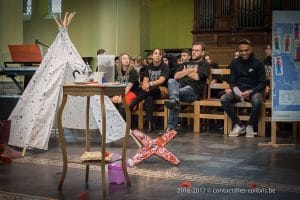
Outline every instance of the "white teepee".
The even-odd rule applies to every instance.
[[[10,145],[26,148],[31,148],[48,149],[48,142],[54,122],[56,119],[56,113],[61,101],[61,97],[62,85],[74,81],[72,74],[74,70],[84,71],[89,70],[71,41],[68,34],[67,28],[71,20],[75,13],[70,14],[66,13],[64,20],[62,23],[55,19],[59,27],[59,32],[33,77],[32,78],[9,118],[11,121],[11,129],[9,141]],[[69,97],[63,113],[63,127],[68,128],[81,129],[85,129],[85,119],[86,97]],[[110,120],[106,120],[107,134],[107,142],[115,141],[125,136],[126,123],[108,97],[105,97],[106,116]],[[101,130],[102,124],[101,113],[99,101],[99,96],[94,96],[91,98],[90,129],[97,129]]]

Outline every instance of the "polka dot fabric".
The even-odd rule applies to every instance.
[[[74,81],[72,74],[74,70],[82,71],[86,70],[86,66],[70,39],[66,28],[60,27],[58,35],[50,47],[42,62],[26,88],[12,113],[8,119],[12,120],[9,144],[15,146],[23,148],[36,148],[48,150],[48,142],[53,125],[56,120],[56,114],[62,98],[62,85]],[[82,97],[68,97],[68,101],[63,113],[63,127],[78,129],[85,129],[85,118],[86,98]],[[125,135],[124,131],[126,126],[125,122],[108,97],[105,97],[105,103],[107,115],[107,143],[119,139]],[[101,116],[101,112],[99,104],[99,96],[91,97],[90,128],[101,130],[102,123]]]

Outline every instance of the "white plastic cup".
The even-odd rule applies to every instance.
[[[99,84],[103,84],[103,79],[105,72],[94,72],[94,80],[95,82],[99,82]]]

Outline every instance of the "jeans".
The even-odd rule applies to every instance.
[[[223,95],[220,99],[221,104],[223,109],[228,115],[232,121],[233,124],[240,124],[240,119],[234,109],[234,105],[233,104],[239,101],[239,100],[237,96],[235,96],[232,92],[228,94],[227,93]],[[261,93],[256,93],[252,95],[251,95],[249,100],[252,105],[252,107],[250,117],[248,124],[248,125],[252,125],[253,127],[257,127],[258,121],[263,99],[263,94]]]
[[[187,86],[181,87],[181,85],[177,80],[173,79],[169,79],[168,82],[169,99],[172,100],[174,100],[178,102],[182,101],[183,102],[193,102],[197,100],[198,98],[198,96],[192,87],[188,85]],[[181,110],[173,109],[169,112],[168,128],[176,128],[178,123],[178,118],[180,111]]]

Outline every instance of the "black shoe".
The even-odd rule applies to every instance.
[[[137,109],[137,105],[132,103],[128,105],[129,109],[132,111],[138,110]]]
[[[165,100],[164,104],[165,104],[166,107],[171,110],[180,110],[180,103],[177,101],[173,99],[169,100]]]

